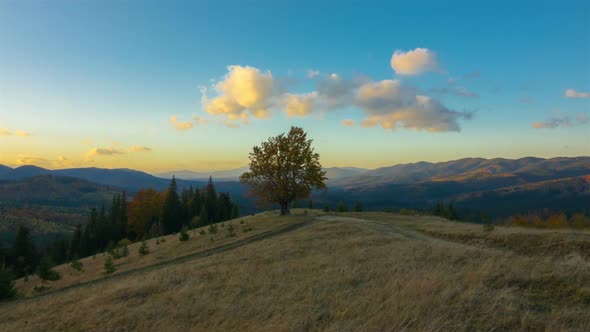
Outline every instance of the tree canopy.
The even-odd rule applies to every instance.
[[[280,204],[281,210],[281,215],[290,214],[289,206],[293,200],[307,198],[314,189],[326,189],[326,177],[319,160],[319,154],[314,152],[311,139],[307,139],[307,133],[300,127],[291,127],[290,131],[268,139],[259,146],[255,146],[249,156],[250,162],[250,171],[241,175],[240,181],[250,187],[250,192],[259,198],[259,202]]]

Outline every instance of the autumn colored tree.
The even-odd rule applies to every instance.
[[[326,172],[322,170],[319,160],[319,154],[314,152],[311,139],[307,139],[307,133],[301,128],[292,126],[288,133],[269,138],[266,142],[262,142],[260,146],[255,146],[249,156],[250,162],[250,171],[241,175],[240,181],[250,187],[250,192],[259,198],[259,202],[270,203],[280,204],[281,215],[290,214],[290,204],[293,200],[308,198],[313,189],[326,189]]]
[[[551,215],[547,220],[547,224],[548,228],[556,229],[561,228],[567,228],[569,225],[567,220],[567,216],[563,213],[558,213]]]
[[[132,239],[140,239],[151,229],[152,225],[157,224],[159,220],[165,195],[150,188],[138,191],[129,204],[128,219],[128,230]]]

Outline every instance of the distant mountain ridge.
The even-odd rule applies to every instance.
[[[156,177],[147,173],[130,169],[108,169],[91,167],[89,168],[78,168],[51,170],[31,165],[26,165],[11,169],[6,170],[5,166],[0,168],[0,180],[5,180],[16,181],[42,175],[52,175],[72,177],[81,179],[103,185],[110,186],[134,192],[143,188],[153,188],[157,190],[161,190],[167,188],[170,182],[170,178],[166,179]],[[200,181],[188,181],[178,180],[179,187],[190,186],[200,187],[206,183]]]
[[[339,201],[350,205],[359,200],[367,209],[378,210],[389,208],[428,208],[438,201],[455,201],[460,208],[484,211],[499,217],[515,211],[524,213],[531,210],[562,206],[573,211],[584,210],[590,212],[590,192],[587,188],[590,175],[590,157],[561,157],[548,159],[527,157],[518,159],[502,159],[469,158],[437,163],[421,162],[384,167],[372,170],[350,167],[340,167],[326,168],[328,180],[328,192],[315,192],[312,199],[317,206],[330,205],[334,207]],[[22,166],[14,169],[0,165],[0,180],[20,180],[41,175],[70,176],[103,185],[126,190],[131,194],[142,188],[153,188],[160,191],[168,187],[171,178],[157,177],[144,172],[128,169],[79,168],[56,170],[49,170],[34,166]],[[233,170],[184,174],[174,171],[179,187],[203,187],[211,174],[219,192],[229,192],[238,203],[242,212],[246,214],[258,211],[251,198],[244,195],[247,189],[235,179],[221,177],[245,172],[246,167]],[[181,179],[184,175],[201,176],[206,174],[205,178],[198,180]]]
[[[69,207],[96,207],[103,204],[107,205],[112,200],[114,193],[120,193],[121,191],[108,186],[98,184],[82,179],[71,177],[52,175],[40,175],[13,181],[0,181],[0,204],[4,206],[11,205],[25,206],[26,205],[45,205]]]
[[[476,158],[468,158],[445,162],[434,163],[422,162],[384,167],[365,172],[359,175],[331,181],[331,185],[336,187],[364,189],[391,184],[409,184],[433,181],[453,181],[458,182],[483,180],[487,178],[514,178],[514,182],[520,180],[524,182],[546,180],[576,176],[580,176],[590,174],[590,157],[563,157],[547,159],[528,157],[517,159],[510,159],[496,158],[492,159]]]
[[[178,179],[190,180],[207,180],[210,176],[216,179],[231,181],[237,181],[241,175],[249,170],[248,166],[238,168],[229,170],[213,171],[205,172],[207,171],[199,172],[186,170],[172,171],[154,174],[155,176],[168,179],[175,175]],[[359,175],[369,170],[368,169],[353,167],[332,167],[323,169],[328,173],[326,175],[328,179],[337,179],[352,176]]]

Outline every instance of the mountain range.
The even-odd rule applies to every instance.
[[[375,210],[408,208],[427,209],[438,201],[453,202],[466,211],[483,212],[499,217],[543,209],[563,209],[567,211],[590,211],[590,157],[564,157],[547,159],[531,157],[516,159],[502,159],[467,158],[453,161],[435,163],[423,162],[396,165],[369,170],[361,168],[347,167],[326,168],[328,189],[324,192],[315,192],[312,197],[316,208],[325,205],[334,208],[340,201],[350,206],[360,200],[366,208]],[[0,181],[18,181],[39,176],[52,176],[77,178],[116,190],[126,190],[131,197],[140,188],[153,188],[160,191],[168,187],[172,175],[176,176],[179,187],[203,187],[211,175],[219,192],[229,192],[239,205],[242,212],[247,214],[257,211],[251,198],[245,195],[246,188],[237,181],[238,176],[248,169],[244,167],[225,171],[202,172],[180,171],[160,173],[156,176],[140,171],[128,169],[78,168],[51,170],[31,165],[12,168],[0,164]]]
[[[176,176],[178,178],[188,180],[206,180],[210,177],[218,180],[231,181],[238,181],[240,175],[249,170],[249,167],[246,166],[229,170],[202,172],[197,172],[185,170],[172,171],[154,174],[155,176],[168,179],[172,178],[172,176]],[[324,168],[326,175],[329,180],[333,180],[362,174],[368,171],[368,169],[353,167],[331,167],[329,168]]]

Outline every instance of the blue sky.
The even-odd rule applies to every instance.
[[[175,169],[224,169],[246,165],[249,149],[258,142],[298,124],[308,131],[326,166],[376,167],[423,160],[439,161],[468,157],[576,156],[590,154],[590,4],[586,1],[501,1],[490,3],[471,2],[343,2],[210,1],[5,1],[0,2],[0,163],[16,166],[31,163],[53,168],[83,166],[128,167],[151,171]],[[335,87],[339,81],[349,88],[334,105],[333,95],[323,93],[319,86]],[[394,68],[391,58],[397,50],[408,69]],[[181,131],[169,120],[176,115],[178,123],[191,122]],[[243,86],[250,78],[263,85]],[[289,104],[300,112],[287,112]],[[201,88],[207,88],[204,100]]]

